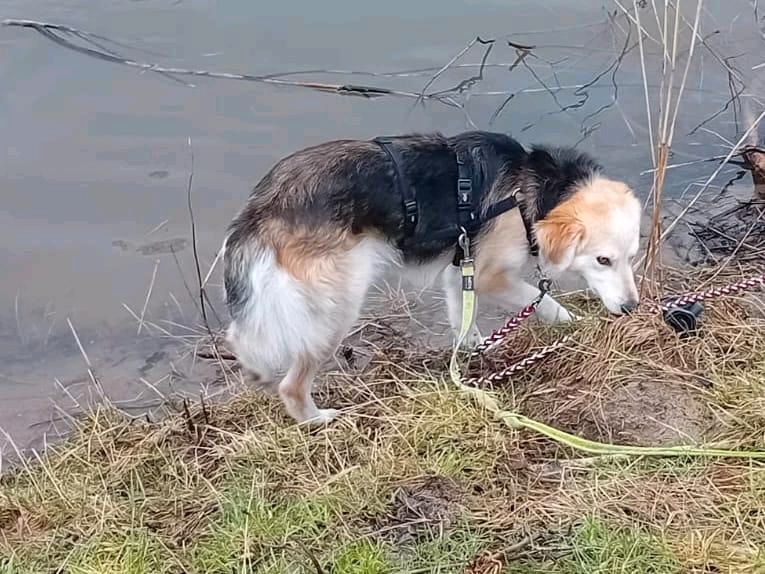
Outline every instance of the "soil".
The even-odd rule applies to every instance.
[[[448,531],[454,524],[463,509],[464,494],[457,484],[447,477],[431,475],[402,485],[394,492],[389,510],[385,518],[377,520],[376,530],[392,540],[396,547],[413,542],[427,533]]]

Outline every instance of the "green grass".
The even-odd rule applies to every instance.
[[[310,431],[288,422],[276,400],[248,390],[219,405],[198,406],[156,424],[130,419],[109,408],[97,409],[63,442],[0,478],[0,573],[311,573],[419,573],[524,574],[765,572],[765,465],[747,460],[593,458],[563,448],[529,432],[507,429],[441,379],[447,353],[415,352],[406,340],[377,352],[361,372],[328,374],[319,401],[344,408],[344,414],[331,426]],[[616,322],[588,321],[576,330],[577,343],[496,392],[502,405],[598,440],[644,443],[717,440],[730,447],[764,448],[765,416],[765,323],[734,303],[707,308],[704,337],[682,340],[653,319],[637,316]],[[524,350],[550,341],[560,333],[536,326],[521,331],[500,361],[513,362]]]
[[[686,571],[680,561],[661,539],[637,528],[624,528],[614,527],[596,517],[587,517],[574,531],[568,542],[570,546],[567,554],[555,561],[540,561],[532,562],[520,560],[507,566],[506,574],[525,574],[546,572],[552,574],[612,574],[630,572],[645,574],[680,574]]]

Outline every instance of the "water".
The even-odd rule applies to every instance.
[[[199,334],[199,319],[180,272],[192,289],[195,281],[185,189],[194,150],[193,200],[203,274],[209,269],[228,223],[256,181],[275,160],[299,148],[335,138],[362,138],[414,130],[439,130],[452,134],[470,126],[461,110],[435,103],[423,106],[404,98],[365,99],[243,82],[184,78],[194,88],[169,78],[99,61],[58,46],[31,30],[0,28],[0,192],[0,425],[21,448],[40,443],[93,390],[73,329],[109,396],[125,408],[140,412],[160,401],[155,390],[197,392],[210,374],[205,365],[178,358],[179,336]],[[527,62],[539,78],[525,68],[490,67],[465,106],[472,122],[484,129],[504,96],[485,92],[518,91],[490,128],[510,132],[525,142],[574,143],[593,130],[578,146],[597,155],[610,172],[645,193],[651,176],[639,174],[650,167],[643,92],[637,48],[626,56],[615,77],[619,87],[618,103],[589,118],[614,98],[610,72],[589,89],[583,107],[559,112],[581,98],[571,89],[556,90],[556,103],[537,78],[552,88],[586,83],[612,63],[626,40],[608,19],[615,6],[598,1],[501,2],[489,0],[358,3],[349,1],[256,3],[251,1],[3,0],[0,18],[36,19],[68,25],[119,40],[141,50],[116,48],[130,57],[170,66],[261,74],[320,68],[385,72],[443,65],[477,34],[485,38],[511,35],[514,41],[538,46]],[[709,50],[701,49],[702,57],[691,67],[673,163],[726,153],[724,138],[736,138],[733,113],[724,113],[706,126],[720,136],[701,130],[686,138],[687,131],[724,106],[728,97],[728,76]],[[745,54],[734,61],[741,70],[749,71],[762,47],[747,2],[708,2],[703,31],[722,30],[709,41],[723,55]],[[299,79],[336,83],[368,84],[420,92],[428,75],[387,78],[308,74]],[[715,164],[673,170],[668,190],[679,197],[690,181],[704,180]],[[174,336],[161,336],[157,329],[141,328],[130,312],[141,315],[156,264],[156,276],[145,317]],[[463,69],[445,74],[431,89],[448,88],[476,71]],[[517,52],[500,42],[493,51],[489,62],[514,62]],[[483,47],[476,46],[461,62],[479,62]],[[212,294],[219,294],[219,275],[210,280]],[[657,47],[649,45],[653,67]]]

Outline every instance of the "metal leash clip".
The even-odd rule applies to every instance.
[[[460,227],[461,233],[458,239],[458,244],[462,251],[462,256],[460,260],[460,267],[462,279],[462,289],[465,291],[474,291],[474,279],[475,271],[474,262],[471,254],[470,245],[470,239],[467,232],[464,227]]]

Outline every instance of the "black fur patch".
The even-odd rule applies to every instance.
[[[600,172],[601,168],[593,158],[572,148],[534,146],[527,157],[526,166],[530,178],[536,185],[534,202],[535,212],[535,220],[544,219],[550,211],[573,194],[578,185]]]

